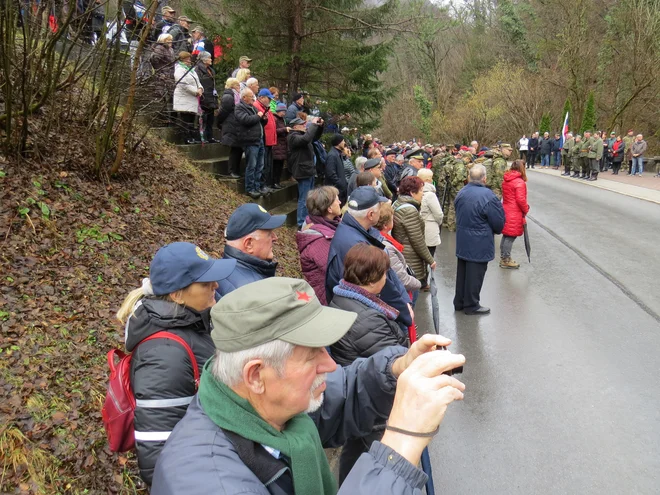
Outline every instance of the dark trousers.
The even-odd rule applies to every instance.
[[[194,113],[186,112],[178,112],[178,116],[182,127],[184,131],[186,139],[192,139],[199,140],[199,135],[195,128],[195,122],[198,116]]]
[[[428,249],[432,257],[434,257],[436,249],[437,246],[427,246]]]
[[[203,109],[203,118],[204,130],[203,137],[206,142],[209,142],[212,137],[213,139],[213,127],[215,119],[214,109]]]
[[[374,431],[365,437],[359,438],[351,438],[343,446],[339,461],[339,487],[341,485],[360,456],[364,453],[369,451],[371,444],[375,441],[380,441],[384,433],[384,429],[378,431]]]
[[[240,164],[242,157],[243,153],[243,149],[240,147],[231,147],[228,163],[229,165],[229,169],[230,173],[233,173],[240,176]]]
[[[454,306],[457,311],[463,310],[466,312],[474,311],[480,307],[480,292],[482,287],[488,264],[484,261],[483,263],[466,261],[458,258],[455,297],[453,302]]]
[[[268,184],[270,185],[279,184],[282,174],[284,162],[284,160],[279,160],[273,159],[272,171],[273,183],[274,184]]]
[[[528,151],[526,150],[519,150],[520,157],[522,160],[526,162],[527,160]]]
[[[273,178],[272,171],[273,173],[272,162],[272,146],[265,146],[264,163],[264,167],[262,173],[262,184],[269,186],[273,186]]]
[[[617,162],[615,161],[612,162],[612,166],[613,174],[617,176],[622,165],[622,162],[620,161]]]
[[[528,155],[527,168],[536,166],[535,165],[536,157],[537,157],[537,153],[532,151],[529,151]]]

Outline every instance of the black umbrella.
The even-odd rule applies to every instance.
[[[431,299],[432,313],[433,322],[435,334],[439,334],[440,325],[439,318],[439,304],[437,299],[438,289],[435,280],[433,271],[429,266],[430,274],[430,283],[429,281]]]
[[[527,225],[526,223],[524,226],[524,242],[526,251],[528,258],[528,260],[531,264],[531,256],[530,258],[531,250],[531,245],[530,243]]]

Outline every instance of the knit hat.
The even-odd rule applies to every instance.
[[[278,103],[276,107],[276,112],[285,111],[287,110],[287,108],[286,104],[282,103]]]
[[[335,147],[337,146],[344,141],[344,136],[340,134],[335,134],[332,138],[331,142],[331,146]]]
[[[303,93],[297,92],[292,94],[292,101],[296,101],[303,97],[304,96]]]

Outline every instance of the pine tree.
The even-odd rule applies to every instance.
[[[546,112],[546,113],[543,114],[539,128],[539,131],[541,135],[545,133],[546,132],[550,132],[551,130],[551,118],[550,114]]]
[[[382,107],[392,95],[391,91],[384,90],[378,75],[386,70],[391,52],[391,43],[381,38],[373,42],[395,11],[398,0],[387,0],[376,5],[364,0],[292,0],[284,4],[279,0],[222,0],[227,27],[226,36],[232,40],[232,52],[237,63],[238,56],[248,54],[253,60],[251,70],[260,82],[278,87],[281,95],[290,95],[301,90],[309,93],[309,104],[335,116],[344,115],[350,126],[368,130],[377,127]]]
[[[414,100],[418,108],[418,119],[414,119],[414,123],[421,133],[426,143],[429,142],[431,138],[431,124],[432,104],[427,98],[423,88],[416,84],[413,89],[414,93]]]
[[[580,131],[582,133],[589,130],[594,130],[596,126],[597,120],[596,115],[594,97],[592,90],[589,94],[581,124]]]

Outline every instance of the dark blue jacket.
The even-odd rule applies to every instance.
[[[346,201],[348,184],[345,176],[343,160],[342,156],[337,148],[332,147],[327,156],[325,171],[325,185],[335,186],[339,191],[339,197],[343,205]]]
[[[552,152],[561,152],[562,150],[562,145],[561,138],[557,139],[553,139],[552,146]]]
[[[285,459],[276,459],[259,444],[222,429],[207,416],[199,399],[195,396],[186,414],[171,434],[159,458],[151,491],[152,495],[250,494],[255,495],[294,495],[292,473]],[[317,412],[311,414],[323,447],[339,447],[349,438],[364,436],[372,431],[373,427],[387,418],[391,410],[397,381],[391,374],[391,363],[407,350],[401,346],[391,346],[366,359],[359,359],[347,368],[339,367],[327,376],[323,404]],[[380,495],[419,495],[428,477],[418,467],[411,464],[392,449],[375,441],[368,452],[361,455],[337,495],[376,493]]]
[[[278,262],[266,261],[247,254],[231,246],[226,245],[224,250],[223,259],[236,259],[237,263],[235,268],[231,274],[225,279],[218,282],[219,286],[216,290],[217,295],[221,297],[244,285],[267,278],[275,276]]]
[[[386,183],[388,187],[393,194],[396,194],[400,180],[402,169],[396,162],[391,162],[386,165],[384,173]]]
[[[344,267],[344,259],[350,248],[359,243],[367,243],[384,250],[384,245],[381,241],[382,237],[376,229],[372,228],[368,232],[347,212],[344,216],[336,231],[330,246],[326,276],[326,299],[329,305],[333,296],[333,289],[343,277]],[[390,268],[387,273],[386,283],[379,298],[399,311],[397,322],[409,327],[413,323],[407,306],[411,301],[405,288],[398,278],[395,272]]]
[[[500,234],[505,224],[505,214],[501,202],[491,190],[480,183],[471,182],[460,190],[454,202],[456,215],[456,256],[466,261],[477,262],[487,262],[493,260],[495,255],[494,234]]]
[[[539,139],[537,138],[529,138],[528,143],[528,148],[530,153],[538,153],[539,151]]]

